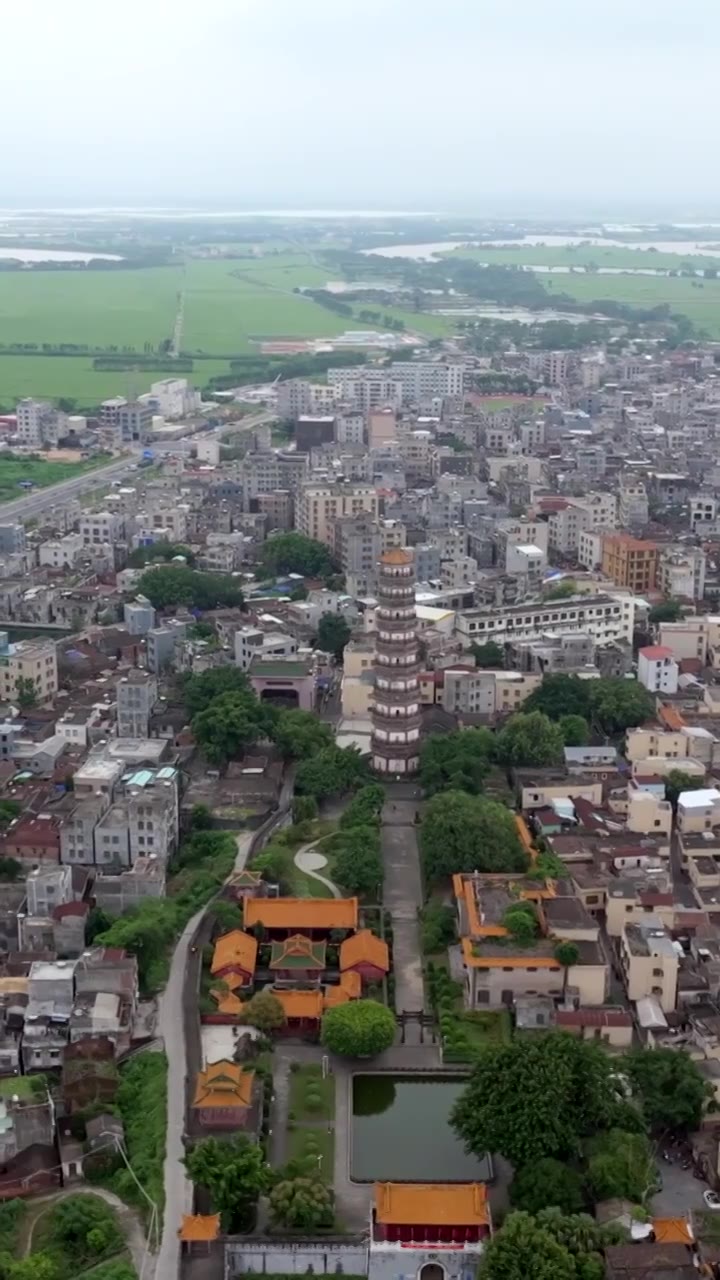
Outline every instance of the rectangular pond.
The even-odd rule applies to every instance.
[[[367,1073],[353,1076],[352,1091],[351,1178],[355,1181],[391,1181],[448,1182],[487,1181],[492,1175],[491,1161],[467,1153],[449,1123],[450,1112],[467,1081],[462,1078]]]

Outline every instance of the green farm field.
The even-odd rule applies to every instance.
[[[641,308],[667,304],[672,311],[687,315],[694,324],[714,338],[720,337],[720,280],[694,280],[690,279],[625,275],[620,276],[574,275],[543,277],[543,282],[550,295],[566,293],[582,302],[598,299],[606,299],[624,303]]]
[[[605,248],[593,245],[565,246],[560,247],[539,245],[510,247],[494,247],[489,245],[484,247],[455,249],[445,256],[468,259],[492,265],[565,267],[570,268],[597,267],[628,270],[677,270],[686,263],[698,270],[706,268],[720,269],[720,256],[656,252],[651,249],[637,249],[613,247]]]
[[[0,504],[23,497],[23,490],[19,487],[20,481],[32,481],[37,488],[42,488],[59,483],[107,464],[111,459],[106,456],[84,462],[57,462],[28,459],[8,459],[0,457]]]

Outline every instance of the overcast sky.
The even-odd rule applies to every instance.
[[[269,208],[413,209],[491,212],[652,210],[720,212],[720,166],[718,162],[718,55],[720,48],[720,4],[712,0],[458,0],[121,0],[1,0],[0,21],[3,61],[0,108],[0,206],[111,204]]]

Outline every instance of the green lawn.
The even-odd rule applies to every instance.
[[[290,1076],[290,1086],[289,1109],[294,1115],[296,1121],[316,1121],[321,1119],[330,1120],[334,1117],[335,1099],[335,1081],[333,1076],[329,1075],[323,1079],[320,1065],[312,1063],[302,1066]],[[319,1094],[319,1103],[314,1103],[312,1095]]]
[[[472,1045],[478,1047],[485,1047],[491,1044],[508,1043],[511,1037],[511,1027],[509,1015],[504,1009],[496,1012],[472,1012],[462,1014],[460,1020],[464,1031]]]
[[[43,488],[69,479],[107,464],[113,460],[109,457],[105,456],[99,459],[77,462],[54,462],[42,460],[22,459],[4,459],[0,457],[0,503],[23,497],[24,490],[18,486],[21,480],[32,480],[37,488]]]
[[[321,1158],[318,1167],[323,1181],[332,1182],[334,1171],[334,1131],[325,1127],[315,1127],[301,1126],[288,1132],[288,1160],[313,1159]]]
[[[31,1076],[18,1076],[16,1077],[7,1077],[0,1079],[0,1098],[9,1099],[16,1096],[22,1099],[34,1099],[36,1095],[31,1085]]]

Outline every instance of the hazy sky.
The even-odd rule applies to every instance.
[[[720,4],[713,0],[463,0],[126,0],[115,6],[101,0],[3,0],[0,10],[3,62],[0,115],[0,206],[38,204],[214,205],[229,208],[414,208],[476,212],[535,208],[720,210],[720,167],[717,162],[717,69],[720,46]]]

